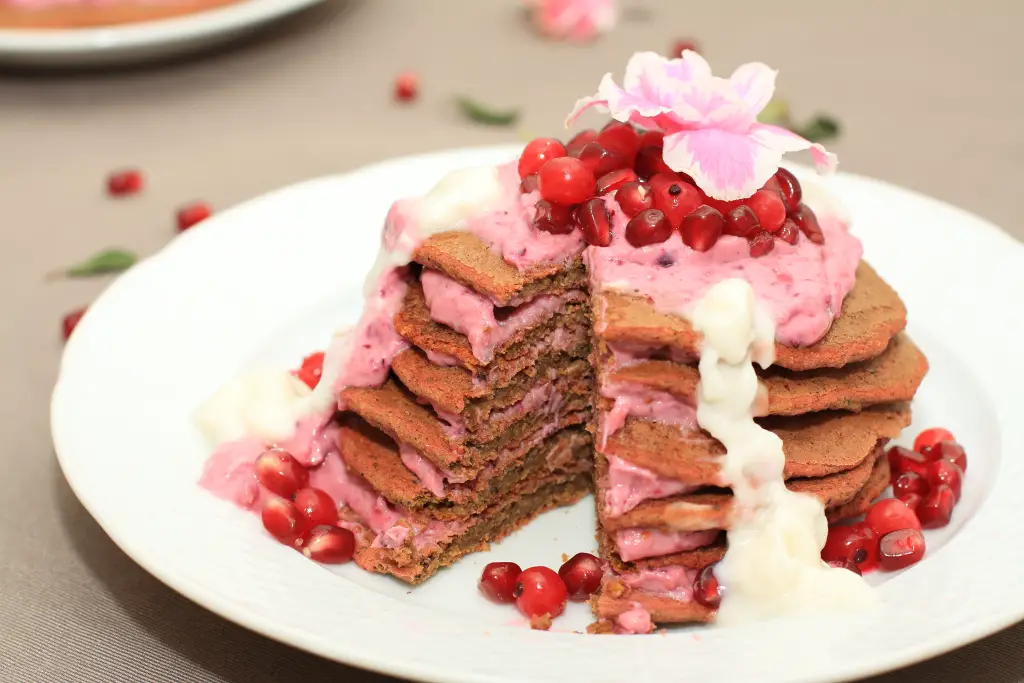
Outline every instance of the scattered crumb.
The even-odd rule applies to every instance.
[[[589,634],[609,634],[614,633],[614,625],[609,619],[602,619],[587,626],[586,631]]]
[[[530,625],[531,629],[548,631],[553,623],[550,614],[546,613],[538,617],[534,617],[530,619]]]
[[[562,563],[563,563],[567,562],[569,558],[567,554],[563,553],[562,552],[561,559]]]
[[[620,582],[616,580],[609,580],[603,588],[603,591],[613,598],[621,598],[627,591],[626,587]]]

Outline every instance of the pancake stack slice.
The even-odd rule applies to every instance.
[[[699,574],[724,556],[733,500],[718,468],[723,446],[697,427],[695,409],[698,374],[699,338],[684,319],[659,312],[645,299],[607,290],[593,292],[594,344],[592,358],[597,380],[597,411],[591,426],[596,448],[595,482],[600,555],[610,568],[592,602],[600,630],[616,629],[619,615],[642,608],[659,624],[709,621],[715,611],[695,595]],[[775,365],[760,374],[762,395],[756,407],[760,423],[782,438],[788,487],[820,498],[830,521],[860,514],[889,484],[889,469],[882,447],[910,422],[909,404],[927,370],[927,360],[903,332],[907,313],[897,294],[863,261],[857,269],[856,283],[827,334],[816,344],[798,349],[776,344]]]

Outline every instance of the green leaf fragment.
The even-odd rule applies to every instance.
[[[509,126],[515,124],[519,118],[521,112],[517,109],[500,110],[482,104],[464,96],[456,97],[456,102],[463,115],[472,121],[486,125],[499,126]]]
[[[59,274],[74,278],[89,277],[103,274],[123,272],[136,263],[138,259],[134,253],[118,248],[112,248],[101,251],[87,259],[64,270]]]
[[[823,142],[836,138],[840,133],[841,127],[838,121],[831,117],[826,115],[818,115],[806,123],[801,127],[794,129],[795,132],[811,142]]]

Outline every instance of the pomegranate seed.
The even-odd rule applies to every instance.
[[[786,208],[782,199],[777,193],[770,190],[760,190],[747,200],[747,204],[756,216],[762,228],[771,233],[776,233],[782,226],[786,218]]]
[[[664,133],[652,130],[643,132],[639,137],[639,142],[638,149],[644,147],[656,147],[663,148]]]
[[[597,194],[601,195],[616,191],[626,183],[633,182],[638,180],[636,173],[630,168],[623,168],[611,172],[600,177],[596,182],[596,188]]]
[[[774,175],[759,189],[770,191],[780,196],[781,199],[781,189],[778,181]]]
[[[878,537],[870,526],[861,523],[847,526],[841,525],[833,526],[829,530],[826,542],[821,552],[821,559],[827,562],[852,562],[862,571],[869,571],[877,567]]]
[[[946,526],[950,521],[957,498],[953,490],[945,484],[936,485],[925,495],[921,499],[917,508],[917,514],[923,528],[932,529]]]
[[[394,82],[394,95],[395,99],[402,102],[406,102],[414,100],[418,96],[419,84],[419,77],[415,72],[409,71],[404,71],[397,76]]]
[[[298,371],[294,374],[311,389],[315,388],[321,378],[324,356],[324,352],[315,352],[305,357]]]
[[[720,605],[724,592],[713,572],[714,565],[709,565],[702,569],[695,579],[693,590],[693,594],[696,601],[700,604],[708,608],[715,609]]]
[[[107,190],[109,195],[114,196],[124,196],[136,194],[143,188],[143,177],[141,172],[136,169],[128,169],[115,172],[109,175],[107,179]]]
[[[512,603],[516,601],[515,592],[516,582],[522,571],[518,564],[510,562],[492,562],[485,566],[478,583],[478,589],[490,600],[497,603]]]
[[[673,229],[679,229],[683,219],[702,205],[702,199],[700,191],[694,186],[681,180],[677,173],[667,174],[661,173],[652,177],[649,182],[654,194],[654,206],[668,218]]]
[[[82,307],[71,312],[65,315],[62,321],[62,331],[64,341],[67,341],[83,316],[87,310],[87,307]]]
[[[797,209],[790,213],[790,217],[798,227],[803,234],[814,243],[819,244],[824,244],[824,236],[814,212],[804,204],[800,204]]]
[[[703,203],[719,211],[723,216],[727,216],[731,211],[742,205],[744,200],[720,200],[709,196],[702,191]]]
[[[272,449],[262,453],[255,461],[255,470],[257,479],[261,485],[276,495],[286,498],[290,498],[295,495],[296,491],[306,485],[308,481],[308,471],[289,453],[280,449]]]
[[[568,207],[552,203],[542,199],[537,201],[535,205],[536,211],[532,224],[536,229],[555,234],[566,234],[571,233],[573,229],[572,212]]]
[[[923,497],[921,494],[908,493],[899,498],[907,507],[909,509],[916,515]]]
[[[684,243],[696,251],[703,252],[711,248],[718,240],[722,234],[725,224],[725,219],[718,211],[711,207],[705,205],[700,207],[683,218],[679,228],[680,234]]]
[[[895,571],[911,565],[921,560],[925,552],[925,540],[921,531],[917,529],[900,529],[891,532],[882,537],[879,544],[879,559],[881,567],[888,571]]]
[[[919,521],[912,511],[901,501],[893,498],[876,501],[865,516],[864,523],[869,526],[878,538],[897,530],[912,529],[919,530],[921,526]]]
[[[848,560],[833,560],[827,562],[828,565],[835,568],[846,569],[858,575],[863,575],[860,567],[853,562]]]
[[[570,600],[581,601],[588,599],[599,587],[603,572],[598,558],[593,555],[581,552],[575,555],[561,566],[558,572],[566,587]]]
[[[775,234],[775,237],[784,241],[790,244],[796,244],[798,240],[800,233],[799,229],[793,221],[787,218],[779,229]]]
[[[904,472],[913,472],[923,477],[927,475],[927,462],[921,454],[899,446],[894,446],[887,451],[887,456],[893,476],[899,475]]]
[[[595,177],[600,177],[619,169],[629,166],[629,160],[621,154],[607,149],[597,142],[590,142],[583,148],[578,156],[579,160],[593,173]]]
[[[648,209],[638,214],[628,222],[625,231],[626,240],[634,247],[641,247],[664,242],[671,236],[673,229],[671,224],[663,212],[656,209]]]
[[[674,43],[674,44],[670,53],[670,58],[677,58],[681,57],[682,53],[687,50],[695,52],[699,52],[699,51],[695,42],[687,40],[681,40]]]
[[[948,460],[953,462],[964,472],[966,472],[967,461],[966,454],[962,446],[954,441],[941,441],[930,446],[924,447],[920,452],[925,460],[930,461]]]
[[[262,522],[266,530],[281,543],[297,548],[303,544],[303,540],[309,529],[309,523],[294,504],[290,501],[283,498],[269,497],[265,502],[262,508],[261,515]]]
[[[919,433],[914,442],[913,450],[923,453],[924,449],[942,441],[955,441],[955,438],[951,432],[942,428],[930,428]]]
[[[632,218],[645,210],[654,208],[654,197],[652,189],[648,182],[634,181],[626,183],[616,191],[615,199],[626,216]]]
[[[352,559],[355,548],[355,537],[351,530],[330,525],[321,525],[314,528],[306,539],[301,552],[308,558],[322,564],[339,564],[348,562]]]
[[[518,161],[518,171],[521,179],[538,172],[545,162],[551,159],[567,156],[565,148],[558,140],[547,138],[537,138],[527,144]]]
[[[951,460],[939,460],[928,465],[928,482],[933,488],[943,484],[949,487],[952,491],[957,502],[960,500],[962,491],[963,471]]]
[[[533,174],[527,176],[521,180],[520,188],[522,193],[524,194],[537,191],[539,187],[539,182],[537,174]]]
[[[517,578],[514,593],[519,610],[525,615],[532,618],[547,615],[553,618],[561,614],[565,607],[567,598],[567,589],[560,576],[548,567],[539,566],[526,569]]]
[[[566,151],[568,156],[578,157],[582,150],[588,143],[596,141],[598,136],[598,132],[592,129],[588,129],[581,132],[572,138],[566,145]]]
[[[725,222],[724,230],[725,234],[748,238],[755,236],[762,231],[756,215],[751,208],[745,205],[740,205],[733,208],[724,214]]]
[[[611,242],[611,219],[604,200],[594,197],[578,207],[576,211],[576,219],[581,228],[585,241],[592,246],[607,247]]]
[[[776,173],[774,177],[777,183],[779,190],[788,212],[796,211],[802,199],[802,188],[797,178],[789,171],[781,167]]]
[[[762,256],[773,250],[775,241],[771,233],[763,230],[748,238],[749,251],[750,255],[755,258]]]
[[[663,160],[661,146],[644,146],[639,149],[634,164],[634,168],[640,178],[650,178],[660,173],[675,173]]]
[[[198,223],[208,218],[212,213],[211,207],[206,202],[195,202],[179,209],[176,215],[178,232],[182,232],[192,227]]]
[[[908,471],[900,473],[893,481],[892,484],[893,493],[896,498],[904,502],[904,496],[911,495],[924,495],[929,489],[929,484],[927,480],[915,472]]]
[[[593,195],[595,187],[595,174],[579,159],[568,157],[560,157],[546,162],[541,168],[538,174],[540,192],[543,198],[555,203],[567,206],[582,202]]]
[[[300,489],[295,493],[294,502],[299,511],[308,521],[311,527],[336,524],[339,518],[337,504],[330,495],[321,489],[309,487]]]
[[[640,145],[640,135],[631,124],[612,121],[601,130],[597,137],[597,142],[607,149],[621,155],[632,165]]]

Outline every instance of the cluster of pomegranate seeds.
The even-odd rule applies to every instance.
[[[823,235],[814,213],[803,203],[800,183],[787,169],[781,169],[759,190],[747,199],[724,201],[706,196],[686,174],[673,171],[663,160],[663,134],[656,131],[639,131],[630,124],[612,121],[601,130],[583,130],[564,145],[553,138],[538,138],[530,142],[519,157],[518,168],[523,193],[540,192],[533,224],[536,229],[556,234],[568,234],[579,228],[587,244],[602,247],[611,245],[611,217],[601,198],[612,194],[628,221],[624,237],[635,248],[663,243],[677,231],[685,244],[698,251],[708,251],[723,234],[746,238],[751,256],[758,257],[773,251],[776,239],[794,245],[802,234],[815,243],[823,243]]]
[[[311,389],[315,388],[321,379],[324,357],[324,352],[315,352],[305,357],[299,369],[294,371],[294,375],[303,382]]]
[[[184,206],[179,209],[176,214],[177,228],[180,233],[187,230],[212,215],[212,209],[209,204],[199,201]]]
[[[894,445],[887,453],[891,471],[893,498],[879,500],[872,505],[862,522],[831,527],[822,554],[822,559],[832,565],[854,567],[861,573],[880,567],[890,572],[913,565],[923,557],[926,547],[923,530],[947,526],[960,496],[967,463],[965,451],[954,439],[952,433],[943,429],[930,429],[921,433],[915,441],[915,451]]]
[[[113,172],[108,176],[106,185],[108,194],[112,196],[124,196],[136,194],[142,190],[143,186],[143,177],[141,171],[134,169],[127,169]]]
[[[398,74],[394,82],[394,96],[397,101],[404,102],[408,102],[414,100],[418,96],[419,86],[419,77],[415,72],[409,71],[405,71]]]
[[[599,587],[604,572],[597,557],[587,553],[579,553],[563,563],[558,572],[543,566],[536,566],[521,570],[518,564],[511,562],[493,562],[486,565],[478,582],[478,590],[491,601],[502,604],[515,603],[522,614],[531,619],[531,625],[544,628],[549,621],[563,612],[568,600],[583,601],[589,598]]]

